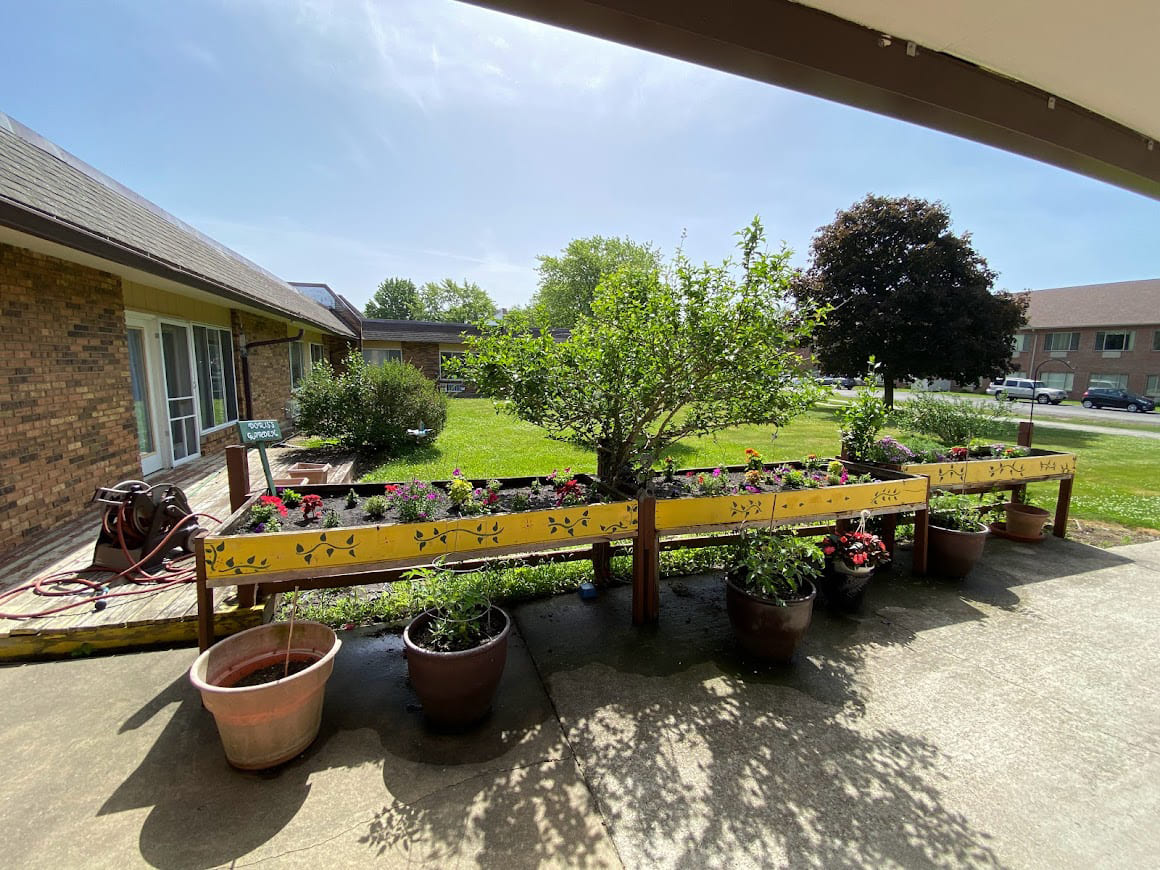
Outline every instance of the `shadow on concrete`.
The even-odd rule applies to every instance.
[[[259,848],[293,822],[311,792],[311,777],[330,769],[381,763],[396,819],[386,828],[382,820],[372,824],[364,840],[371,847],[394,836],[399,823],[428,805],[447,821],[448,850],[460,843],[466,812],[454,796],[463,795],[476,814],[472,822],[485,831],[508,826],[507,815],[531,803],[548,803],[548,819],[562,818],[568,829],[555,832],[574,849],[583,849],[583,842],[570,827],[575,813],[553,814],[548,779],[508,775],[509,769],[565,758],[573,766],[559,738],[551,707],[520,639],[513,636],[513,650],[491,714],[480,726],[466,734],[439,734],[426,727],[417,700],[407,682],[400,637],[366,630],[343,633],[344,645],[329,683],[319,737],[301,757],[268,772],[239,772],[226,763],[212,718],[183,674],[121,724],[119,734],[137,729],[174,703],[180,705],[139,766],[101,806],[98,815],[150,808],[138,837],[141,855],[155,867],[188,868],[224,865]]]
[[[944,805],[940,795],[940,757],[936,746],[920,737],[860,723],[864,708],[860,671],[868,648],[911,642],[913,633],[874,614],[873,599],[860,616],[818,614],[793,666],[768,666],[751,661],[737,648],[725,613],[721,578],[705,577],[663,584],[660,624],[644,632],[628,625],[628,595],[618,589],[590,606],[560,599],[521,606],[517,620],[559,711],[567,737],[591,782],[628,866],[859,866],[998,865],[989,837]],[[944,590],[939,597],[953,609],[953,593]]]

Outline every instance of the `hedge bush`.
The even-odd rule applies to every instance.
[[[972,438],[993,438],[1002,436],[1012,416],[1004,404],[997,401],[979,404],[969,399],[944,399],[926,394],[914,394],[909,400],[894,409],[893,416],[897,425],[911,432],[927,435],[937,439],[945,446],[966,446]]]
[[[337,439],[343,446],[396,453],[415,442],[406,430],[420,428],[420,423],[430,431],[428,442],[443,429],[446,420],[447,400],[434,383],[409,364],[389,362],[376,366],[369,365],[359,351],[352,351],[344,362],[344,370],[338,373],[325,361],[316,364],[295,392],[298,408],[297,426],[307,434]]]

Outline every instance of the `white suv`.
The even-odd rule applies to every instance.
[[[1003,397],[1013,401],[1017,399],[1034,400],[1041,404],[1060,404],[1066,396],[1066,391],[1061,389],[1048,387],[1041,381],[1034,381],[1023,378],[1008,377],[999,379],[991,383],[986,390],[987,395]]]

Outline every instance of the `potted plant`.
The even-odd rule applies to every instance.
[[[413,591],[424,610],[405,629],[403,637],[410,681],[429,720],[440,726],[459,727],[473,724],[486,715],[505,668],[511,621],[505,611],[491,604],[471,575],[459,574],[438,566],[408,572]]]
[[[1044,526],[1050,515],[1047,510],[1036,506],[1014,501],[1004,504],[1006,514],[1005,525],[1005,530],[1008,536],[1014,539],[1024,541],[1038,541],[1042,538]]]
[[[890,555],[884,542],[876,535],[861,526],[853,531],[829,533],[820,544],[829,569],[819,584],[820,598],[829,606],[844,608],[856,608],[859,604],[876,566],[890,561]]]
[[[980,520],[975,501],[970,496],[947,493],[933,494],[929,501],[928,562],[929,569],[933,573],[952,578],[963,578],[969,573],[981,556],[988,533],[986,526]]]
[[[191,683],[199,690],[204,705],[214,716],[228,761],[237,768],[251,770],[270,768],[291,759],[306,749],[319,732],[325,686],[342,643],[331,628],[315,621],[284,622],[257,626],[224,639],[200,654],[190,670]]]
[[[741,532],[741,540],[734,551],[726,578],[726,601],[729,618],[743,648],[755,657],[782,662],[791,660],[809,625],[816,591],[813,581],[821,575],[823,564],[822,553],[814,543],[789,534],[780,534],[768,529],[751,529]]]

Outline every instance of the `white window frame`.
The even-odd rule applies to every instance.
[[[1018,333],[1013,337],[1012,353],[1015,354],[1026,352],[1032,348],[1034,336],[1030,333]]]
[[[1079,351],[1080,333],[1073,331],[1067,332],[1057,332],[1047,333],[1044,338],[1044,352],[1062,352]],[[1057,336],[1067,336],[1066,347],[1055,347]]]
[[[309,373],[309,353],[304,342],[300,341],[288,342],[288,357],[290,384],[291,393],[296,389]],[[294,364],[294,354],[296,348],[299,354],[299,366],[301,373],[297,382],[295,381]]]
[[[1134,331],[1118,331],[1114,332],[1106,331],[1097,331],[1095,338],[1095,342],[1094,349],[1098,352],[1128,352],[1133,350],[1134,344]],[[1113,338],[1122,339],[1116,343],[1123,345],[1119,347],[1108,347],[1108,341]]]
[[[325,349],[322,344],[311,342],[309,345],[309,369],[312,370],[315,364],[325,361]]]
[[[236,424],[240,418],[240,403],[237,386],[237,372],[234,356],[233,334],[231,328],[213,324],[198,322],[190,322],[190,340],[193,346],[192,351],[192,357],[194,362],[196,390],[198,398],[198,414],[202,435],[213,433]],[[201,419],[201,395],[202,383],[197,371],[198,361],[198,349],[194,329],[202,328],[220,333],[226,333],[229,337],[229,356],[231,373],[234,386],[234,416],[223,423],[210,426],[205,425],[206,421]],[[212,384],[207,384],[206,388],[212,390]],[[228,416],[229,410],[228,405],[226,409]]]
[[[1146,376],[1146,382],[1145,395],[1151,398],[1160,398],[1160,374]]]
[[[1069,392],[1073,390],[1074,386],[1074,373],[1054,371],[1048,372],[1045,371],[1040,374],[1040,378],[1044,386],[1050,388],[1061,389]]]

